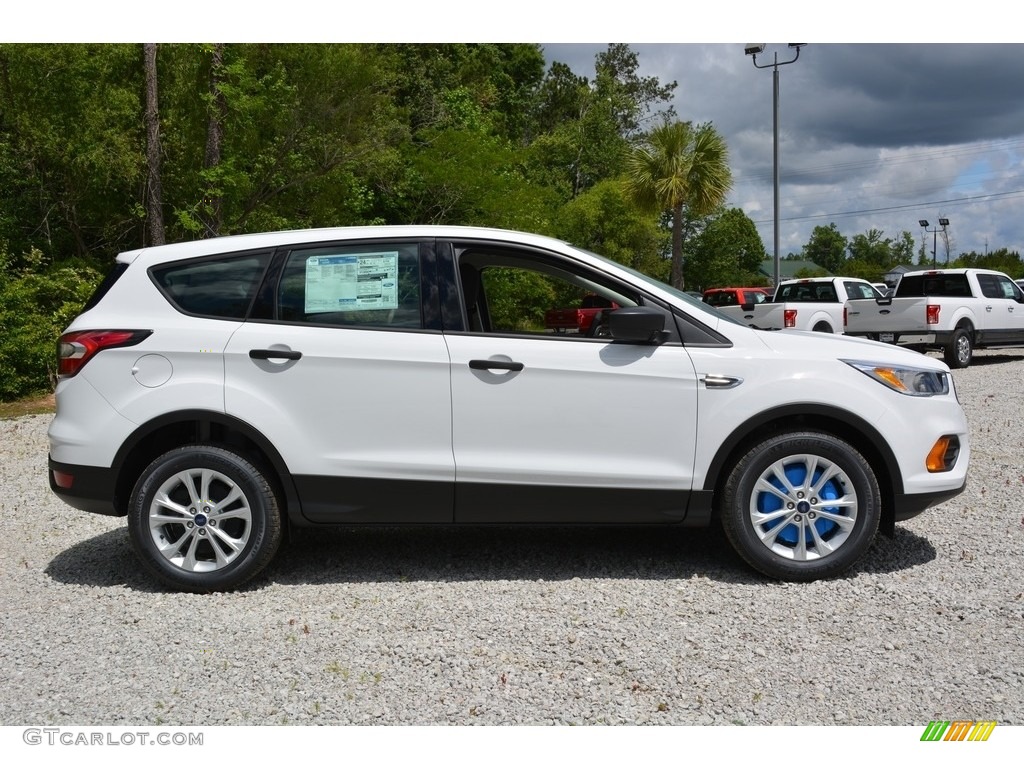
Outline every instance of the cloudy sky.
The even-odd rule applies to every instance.
[[[1003,246],[1024,254],[1024,44],[810,44],[800,50],[799,60],[779,67],[780,253],[798,252],[816,226],[834,224],[847,238],[874,228],[895,239],[904,229],[932,249],[934,235],[923,233],[918,221],[926,218],[934,229],[940,216],[949,219],[950,252],[994,250]],[[727,141],[735,180],[728,204],[742,208],[756,223],[770,254],[773,248],[772,69],[756,69],[742,44],[630,44],[637,53],[642,74],[678,83],[674,105],[680,119],[712,122]],[[592,76],[594,56],[608,44],[544,43],[546,58],[566,63],[577,73]],[[767,47],[758,64],[790,60],[794,53],[785,43]],[[938,261],[946,255],[939,235]]]
[[[501,4],[464,0],[393,0],[378,4],[324,3],[320,0],[289,0],[288,5],[250,0],[243,15],[235,4],[176,0],[172,12],[141,16],[137,0],[54,0],[10,7],[0,39],[23,41],[225,41],[538,42],[550,60],[566,62],[577,74],[592,76],[594,56],[611,42],[627,42],[639,55],[641,74],[677,82],[675,108],[680,119],[712,122],[727,141],[735,182],[728,204],[742,208],[757,224],[769,253],[772,249],[772,69],[755,69],[740,40],[807,40],[798,61],[780,67],[780,253],[798,252],[816,226],[834,223],[847,238],[876,228],[893,239],[906,229],[931,252],[932,239],[917,223],[948,218],[951,253],[1007,248],[1024,253],[1024,55],[1019,26],[1003,2],[934,0],[926,6],[882,0],[860,0],[856,5],[824,6],[817,0],[776,0],[772,2],[688,3],[677,0],[634,0],[619,4],[572,0],[522,0]],[[759,63],[791,57],[787,44],[769,44]]]

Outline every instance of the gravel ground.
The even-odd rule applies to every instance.
[[[894,540],[880,536],[860,566],[845,578],[802,586],[765,581],[744,567],[716,532],[683,530],[391,529],[304,532],[282,551],[264,575],[240,593],[200,596],[166,593],[147,578],[135,562],[123,520],[80,513],[60,503],[46,487],[46,415],[0,422],[0,597],[0,725],[460,724],[911,725],[961,718],[1024,725],[1024,432],[1020,427],[1024,354],[984,352],[954,378],[972,428],[973,463],[966,493],[900,526]]]

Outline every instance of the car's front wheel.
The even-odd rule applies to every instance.
[[[134,489],[128,515],[129,532],[134,548],[147,569],[166,584],[183,591],[208,592],[234,589],[252,578],[266,566],[277,551],[281,538],[281,518],[277,498],[263,473],[245,458],[229,450],[215,446],[193,445],[174,449],[157,458],[144,470]]]
[[[772,578],[804,582],[834,576],[848,569],[868,549],[879,526],[881,499],[877,479],[869,463],[855,448],[833,435],[819,432],[797,432],[773,436],[759,443],[736,462],[725,483],[719,510],[724,531],[734,548],[749,565]]]

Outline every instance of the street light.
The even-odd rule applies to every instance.
[[[779,173],[778,150],[779,139],[778,122],[779,100],[779,76],[778,67],[787,64],[795,62],[799,57],[801,47],[807,43],[789,43],[788,47],[795,50],[795,55],[791,59],[779,62],[776,51],[771,64],[757,64],[757,55],[764,52],[766,44],[746,44],[744,49],[745,55],[751,55],[755,68],[773,68],[773,203],[774,212],[773,216],[774,236],[774,285],[778,286],[780,279],[780,246],[779,223]]]
[[[944,240],[946,228],[950,223],[948,218],[940,217],[938,220],[939,226],[932,229],[928,229],[929,225],[929,221],[924,219],[919,220],[920,226],[927,232],[933,233],[933,260],[932,265],[934,269],[936,266],[937,232],[941,230],[944,234]],[[948,253],[947,255],[947,265],[948,263]]]

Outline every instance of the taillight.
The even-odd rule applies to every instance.
[[[72,377],[78,373],[91,358],[104,349],[132,346],[140,342],[151,334],[151,330],[93,330],[66,333],[60,337],[58,344],[58,375],[62,378]]]
[[[796,326],[797,310],[795,309],[784,309],[784,327],[789,328],[793,328]]]
[[[941,306],[930,304],[926,306],[926,321],[928,325],[935,325],[939,323],[939,317]]]
[[[843,312],[843,323],[844,327],[848,325],[848,308],[844,305]]]

